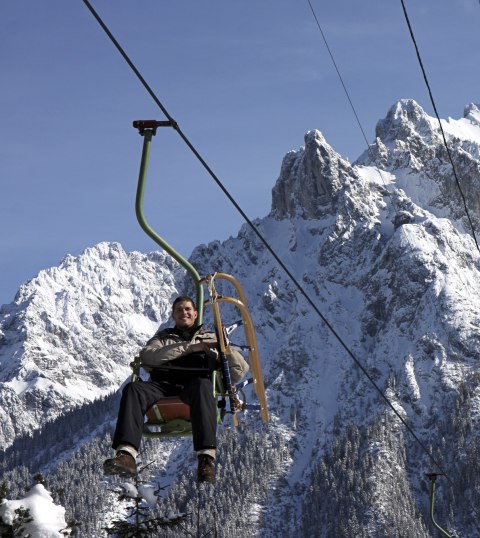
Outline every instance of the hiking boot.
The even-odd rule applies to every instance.
[[[198,482],[215,483],[215,460],[210,455],[203,454],[198,457],[198,465],[197,478]]]
[[[110,459],[106,459],[103,465],[104,475],[120,475],[126,477],[136,476],[137,470],[136,462],[133,456],[129,453],[125,451],[118,451],[115,457]]]

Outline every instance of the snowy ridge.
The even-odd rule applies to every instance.
[[[352,165],[335,152],[318,130],[305,134],[305,146],[286,155],[273,191],[271,214],[254,222],[344,342],[402,416],[426,443],[438,448],[449,443],[441,462],[460,477],[472,461],[480,419],[479,344],[480,257],[465,221],[465,213],[436,122],[413,100],[400,100],[377,125],[376,142]],[[382,536],[397,525],[410,537],[429,537],[423,471],[430,463],[338,342],[336,337],[311,309],[246,224],[234,238],[197,247],[190,258],[201,274],[223,271],[234,275],[245,287],[259,341],[274,435],[280,435],[289,451],[281,466],[271,464],[276,476],[263,476],[261,461],[256,468],[258,482],[269,479],[268,495],[251,498],[244,512],[253,514],[244,530],[256,525],[258,536]],[[184,275],[164,254],[125,253],[118,244],[101,243],[77,258],[67,257],[58,268],[47,270],[21,289],[14,302],[1,310],[0,393],[3,443],[28,429],[27,423],[33,415],[37,428],[66,409],[116,389],[128,375],[128,364],[138,348],[168,317],[171,297],[184,289]],[[442,121],[475,225],[480,221],[480,112],[477,105],[468,105],[463,119]],[[468,488],[452,487],[439,505],[452,501],[454,508],[441,513],[457,535],[473,535],[468,502],[478,503],[478,484],[471,477]],[[172,475],[166,457],[173,451],[176,462],[191,449],[174,441],[160,457],[163,474]],[[466,505],[458,507],[459,491],[464,489]],[[360,490],[352,495],[352,473]],[[255,429],[254,416],[246,420]]]

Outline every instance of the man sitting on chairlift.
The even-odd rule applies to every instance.
[[[143,368],[150,373],[150,380],[127,383],[123,391],[112,446],[116,451],[116,457],[104,461],[104,473],[126,476],[135,476],[137,472],[136,458],[139,450],[143,429],[144,417],[148,409],[160,398],[171,396],[177,396],[190,406],[193,441],[193,447],[198,457],[197,478],[199,482],[213,483],[215,479],[217,404],[214,394],[212,382],[212,372],[219,367],[217,358],[215,333],[204,330],[197,322],[198,312],[193,300],[187,296],[179,296],[172,304],[172,317],[175,323],[173,328],[158,331],[147,343],[140,352],[141,363]],[[228,356],[232,383],[238,383],[246,374],[249,368],[242,355],[233,348]]]

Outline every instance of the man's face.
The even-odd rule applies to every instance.
[[[196,320],[198,316],[198,312],[194,308],[192,303],[188,301],[183,301],[176,304],[175,305],[172,313],[172,317],[175,322],[177,328],[186,329],[190,328],[194,325]]]

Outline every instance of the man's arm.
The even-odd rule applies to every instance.
[[[195,343],[184,341],[175,342],[167,337],[160,337],[156,335],[147,342],[140,352],[142,366],[148,368],[156,368],[164,366],[167,363],[191,353],[208,352],[215,343],[202,341]]]

